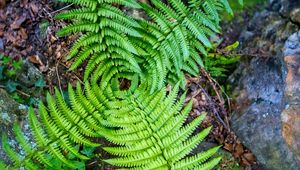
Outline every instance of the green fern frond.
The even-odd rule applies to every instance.
[[[209,167],[210,166],[215,165],[214,162],[209,162],[213,153],[217,152],[218,148],[215,148],[194,156],[188,157],[187,156],[191,151],[194,148],[208,135],[210,128],[204,130],[192,137],[190,137],[196,127],[203,121],[205,114],[204,114],[197,118],[187,125],[183,126],[184,122],[190,111],[192,106],[191,101],[182,111],[181,109],[185,99],[185,95],[181,96],[180,100],[176,102],[178,88],[178,84],[167,97],[164,89],[147,97],[143,94],[131,96],[127,99],[130,105],[117,108],[115,112],[126,110],[128,114],[111,114],[107,119],[110,124],[109,128],[115,127],[117,130],[108,130],[103,134],[106,139],[120,146],[114,147],[104,147],[104,150],[119,157],[106,160],[106,162],[117,166],[138,169],[153,167],[160,168],[166,168],[177,167],[177,169],[181,169],[195,167],[200,165]],[[133,106],[129,109],[127,106]]]
[[[231,14],[232,11],[226,0],[219,1],[211,0],[206,0],[202,2],[191,0],[187,6],[179,0],[170,0],[168,5],[161,1],[155,0],[151,0],[152,6],[133,0],[128,1],[114,0],[105,0],[90,2],[82,2],[82,0],[77,0],[72,3],[78,4],[84,8],[69,11],[58,15],[57,18],[62,19],[77,19],[70,25],[65,27],[57,33],[60,35],[66,35],[71,33],[82,32],[83,36],[76,42],[71,50],[68,58],[76,57],[75,61],[70,69],[73,70],[79,67],[84,61],[88,60],[87,70],[84,76],[87,81],[93,72],[96,74],[93,79],[99,81],[101,77],[105,77],[100,81],[111,79],[105,78],[108,74],[104,75],[104,70],[111,67],[116,67],[119,74],[122,67],[126,67],[125,72],[134,72],[144,78],[151,86],[151,92],[162,88],[166,83],[177,82],[179,81],[184,82],[184,72],[196,75],[198,71],[195,66],[195,63],[189,58],[193,58],[199,67],[201,55],[192,55],[198,53],[207,54],[206,49],[212,47],[209,38],[219,32],[219,12],[224,9]],[[142,9],[151,17],[152,22],[133,18],[127,15],[116,6],[118,5],[125,5],[130,8],[138,8]],[[129,58],[131,62],[116,61],[112,54],[118,50],[120,58],[124,59]],[[103,64],[104,57],[109,59],[110,65]],[[67,0],[63,2],[72,2],[72,0]],[[82,10],[82,16],[79,15]],[[96,3],[97,8],[94,8]]]
[[[24,151],[24,156],[18,154],[9,146],[7,136],[4,134],[2,138],[3,149],[14,163],[12,167],[16,168],[24,166],[30,169],[39,169],[43,165],[47,167],[57,167],[50,160],[51,158],[55,158],[63,163],[63,164],[72,168],[77,168],[71,161],[66,158],[66,153],[70,153],[79,159],[83,161],[90,159],[90,158],[80,153],[75,147],[76,144],[83,144],[84,146],[95,147],[99,146],[99,144],[92,142],[91,137],[99,137],[102,128],[98,126],[99,118],[99,114],[96,110],[87,100],[83,95],[82,90],[78,85],[76,93],[70,86],[69,91],[71,106],[68,105],[63,98],[62,94],[55,88],[56,95],[54,97],[48,94],[47,95],[47,105],[40,103],[39,110],[41,121],[39,121],[32,108],[29,109],[29,121],[33,136],[37,146],[33,148],[24,137],[19,126],[18,125],[14,125],[15,138]],[[37,161],[41,163],[41,166],[32,162]]]

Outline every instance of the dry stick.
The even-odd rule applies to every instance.
[[[214,79],[204,70],[204,72],[206,76],[209,80],[211,84],[212,84],[214,89],[217,94],[218,98],[221,103],[221,104],[225,104],[225,102],[223,98],[222,96],[221,98],[221,96],[216,88],[217,85],[219,90],[220,89],[226,96],[230,112],[231,112],[231,106],[230,99],[229,97],[221,87],[221,85]],[[229,128],[229,121],[227,117],[228,116],[225,116],[225,120]]]
[[[220,116],[218,112],[215,108],[215,106],[213,106],[213,112],[217,118],[225,128],[229,131],[230,131],[230,129],[225,123]],[[205,95],[208,99],[210,103],[214,103],[213,102],[211,98],[202,87],[198,84],[197,85],[200,89],[201,87],[201,89]]]
[[[61,94],[63,94],[63,91],[61,85],[60,77],[58,71],[59,59],[58,62],[57,62],[55,67],[57,79],[58,79],[58,83]]]
[[[25,97],[29,97],[32,96],[20,90],[16,89],[16,91],[22,95],[27,96]],[[0,85],[0,89],[1,88],[5,89],[6,87],[2,85]]]
[[[206,71],[202,69],[202,73],[203,71],[205,75],[208,79],[211,84],[212,84],[213,88],[217,95],[218,99],[221,103],[222,104],[226,103],[224,101],[224,99],[222,99],[215,85],[216,82],[214,80]],[[223,125],[226,129],[230,131],[229,124],[229,122],[227,118],[226,120],[226,125],[225,123],[222,118],[221,118],[219,114],[216,110],[214,106],[213,108],[214,114],[216,115],[219,120]],[[210,97],[200,85],[198,85],[203,91],[204,93],[208,98],[210,102],[213,102],[211,98]],[[226,119],[226,116],[225,117]]]
[[[79,82],[83,85],[85,83],[75,74],[77,73],[72,74],[76,77]],[[59,62],[59,64],[63,66],[67,69],[70,69],[63,63]]]
[[[68,5],[64,7],[50,13],[48,14],[52,14],[51,15],[66,9],[72,6],[74,4],[69,4],[71,5]]]

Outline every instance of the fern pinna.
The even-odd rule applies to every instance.
[[[122,73],[127,75],[130,74],[145,80],[151,85],[152,92],[165,86],[166,82],[174,84],[180,80],[182,88],[185,84],[184,71],[197,76],[199,65],[204,66],[200,55],[206,55],[206,48],[210,48],[211,44],[209,38],[219,32],[219,23],[220,19],[219,12],[225,9],[227,12],[232,13],[227,0],[189,0],[187,4],[182,3],[181,0],[169,0],[167,5],[159,0],[150,0],[151,6],[136,0],[90,0],[86,1],[80,0],[61,0],[61,1],[75,3],[83,8],[68,11],[57,15],[57,19],[74,19],[72,24],[68,25],[59,32],[59,36],[77,32],[82,32],[83,34],[74,45],[71,50],[68,58],[76,57],[71,69],[72,70],[78,67],[81,63],[89,58],[85,73],[86,80],[92,72],[103,81],[111,80],[105,76],[113,76]],[[132,18],[117,7],[124,6],[145,11],[148,16],[146,21],[144,18]]]

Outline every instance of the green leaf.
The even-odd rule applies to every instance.
[[[0,80],[3,80],[4,78],[3,74],[4,68],[4,67],[0,65]]]
[[[244,6],[244,4],[243,0],[238,0],[239,4],[242,6]]]
[[[96,148],[92,147],[85,146],[84,145],[83,150],[79,151],[83,154],[84,154],[89,157],[91,157],[95,154],[93,153],[95,149]]]
[[[85,166],[85,162],[81,161],[83,162],[77,161],[72,161],[72,163],[76,168],[78,170],[85,170],[86,169]]]
[[[12,60],[13,59],[7,56],[4,56],[2,62],[2,63],[6,65],[7,64],[11,63]]]
[[[16,73],[17,72],[13,69],[9,69],[5,71],[6,76],[11,77],[13,77]]]
[[[10,80],[6,82],[6,86],[5,86],[8,92],[12,93],[12,92],[16,91],[17,87],[19,84],[11,80]]]
[[[35,83],[35,86],[38,87],[42,88],[46,86],[46,84],[43,78],[39,78]]]
[[[19,61],[13,61],[12,65],[15,70],[17,70],[21,69],[21,67],[23,63],[23,61],[21,60],[17,60]]]
[[[239,46],[239,41],[236,41],[236,42],[232,44],[225,47],[224,49],[227,51],[231,51],[235,49]]]

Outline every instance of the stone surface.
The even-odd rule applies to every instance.
[[[10,162],[3,150],[2,145],[2,134],[4,133],[8,136],[9,140],[9,144],[11,145],[13,149],[17,151],[18,153],[23,154],[24,152],[20,146],[19,146],[14,138],[12,127],[14,123],[18,123],[21,127],[27,139],[32,142],[32,137],[30,131],[28,122],[27,117],[27,112],[28,108],[24,105],[18,103],[13,100],[6,91],[0,88],[0,160],[6,162],[6,163],[10,163]]]
[[[16,77],[18,82],[19,82],[23,85],[29,88],[34,86],[36,81],[40,79],[43,79],[43,74],[31,63],[29,61],[25,61],[23,65],[21,70],[17,72],[17,73]]]
[[[281,118],[282,116],[283,127],[282,132],[285,140],[289,147],[289,149],[293,151],[298,157],[300,160],[300,29],[298,32],[290,36],[285,45],[284,50],[284,60],[286,64],[287,70],[285,91],[286,107],[282,112]]]
[[[291,13],[291,20],[297,24],[300,24],[300,9],[294,9]]]
[[[299,26],[293,18],[297,15],[294,11],[300,10],[300,1],[288,0],[270,0],[267,8],[261,12],[257,12],[240,36],[241,47],[240,48],[244,53],[257,54],[255,57],[242,58],[240,65],[228,81],[236,86],[233,95],[238,105],[232,118],[232,128],[245,145],[255,154],[258,160],[266,169],[275,170],[289,169],[293,170],[299,169],[300,165],[300,160],[298,156],[300,149],[300,112],[299,108],[300,104],[300,95],[299,91],[300,85],[300,80],[299,76],[300,72],[300,58],[298,54],[300,50],[298,36],[300,32],[296,33],[299,29]]]

